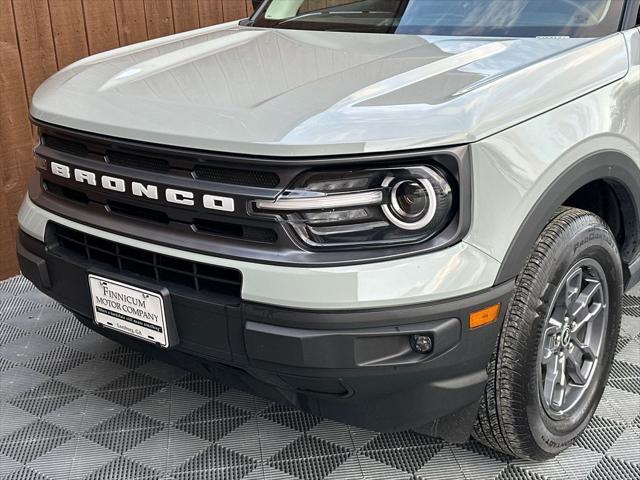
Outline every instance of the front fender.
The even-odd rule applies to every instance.
[[[627,77],[510,129],[471,145],[470,151],[474,173],[473,186],[473,216],[470,232],[464,240],[502,263],[494,282],[498,284],[517,275],[537,237],[556,209],[580,187],[595,179],[609,179],[622,186],[630,195],[627,204],[637,216],[640,206],[640,84],[636,74],[632,71]],[[627,261],[633,257],[627,253]]]
[[[540,234],[554,213],[567,199],[571,194],[590,182],[601,179],[613,183],[628,202],[624,207],[630,210],[635,219],[640,206],[640,170],[634,161],[623,153],[615,151],[602,151],[588,156],[573,164],[552,182],[537,201],[517,231],[508,248],[496,278],[495,282],[500,283],[515,277],[522,269],[534,241]],[[633,228],[636,232],[628,232],[627,237],[633,245],[629,245],[629,254],[624,260],[630,261],[637,254],[638,222],[627,222],[625,228]]]

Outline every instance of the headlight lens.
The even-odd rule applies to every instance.
[[[418,181],[404,180],[396,183],[391,193],[392,204],[394,213],[401,218],[411,219],[421,217],[428,211],[434,200],[433,196],[427,192],[432,189],[428,183],[424,184],[422,178]]]
[[[414,243],[427,240],[442,231],[455,215],[454,202],[455,180],[443,169],[433,166],[407,166],[382,169],[353,170],[342,172],[327,172],[306,174],[274,200],[255,200],[252,207],[254,214],[276,216],[279,221],[286,223],[307,246],[315,248],[344,248],[364,246],[372,247]]]

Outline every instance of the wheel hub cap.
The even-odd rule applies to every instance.
[[[608,317],[608,288],[602,267],[594,259],[584,259],[573,266],[556,289],[544,326],[538,357],[538,379],[541,402],[548,415],[554,419],[559,419],[564,417],[579,404],[592,381],[603,347]]]

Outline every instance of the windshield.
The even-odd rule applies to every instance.
[[[265,4],[254,16],[253,25],[259,27],[295,29],[432,35],[534,37],[545,36],[596,37],[607,35],[618,30],[623,16],[625,0],[358,0],[265,0]]]

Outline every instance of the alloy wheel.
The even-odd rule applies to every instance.
[[[603,355],[608,318],[608,288],[604,271],[597,261],[587,257],[574,265],[561,281],[556,290],[544,326],[538,357],[539,361],[538,378],[541,401],[545,411],[554,420],[562,419],[579,405],[581,400],[591,384],[598,364],[598,359]]]

